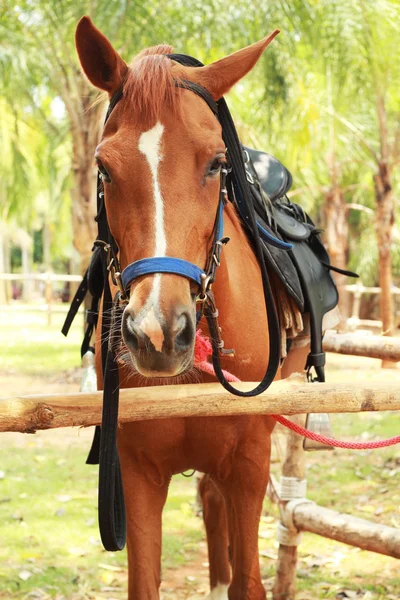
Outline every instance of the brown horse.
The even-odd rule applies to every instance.
[[[111,231],[119,247],[119,257],[122,268],[139,259],[155,256],[178,257],[204,268],[208,256],[219,196],[220,171],[226,152],[219,123],[205,102],[191,91],[174,86],[176,80],[187,80],[202,84],[216,101],[251,70],[277,32],[250,46],[207,66],[199,68],[184,67],[165,56],[173,50],[165,44],[145,50],[128,66],[88,18],[84,17],[77,26],[76,43],[82,67],[92,84],[112,96],[123,86],[123,97],[111,113],[95,155],[104,182],[106,210]],[[216,600],[261,600],[266,598],[260,575],[258,548],[258,526],[269,473],[270,448],[274,419],[262,416],[241,417],[187,418],[124,424],[118,431],[118,443],[126,502],[128,528],[129,600],[154,600],[159,598],[162,512],[172,476],[192,468],[207,474],[200,485],[209,550],[211,590],[209,598]],[[130,286],[130,299],[122,318],[122,335],[130,362],[121,368],[120,379],[124,385],[132,387],[164,382],[176,382],[178,377],[192,369],[196,323],[195,300],[198,288],[185,277],[159,273],[139,277]],[[255,381],[263,376],[270,348],[259,265],[233,205],[229,203],[225,209],[224,232],[231,240],[224,251],[213,289],[219,310],[226,346],[235,349],[235,357],[223,359],[223,366],[242,380]],[[284,377],[303,368],[308,348],[292,351],[276,378]],[[199,381],[210,381],[213,377],[196,375]]]

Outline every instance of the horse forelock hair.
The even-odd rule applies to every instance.
[[[158,121],[166,105],[175,113],[179,114],[181,102],[180,88],[175,87],[175,78],[172,73],[172,61],[165,55],[173,52],[173,47],[163,44],[143,50],[135,58],[129,68],[124,84],[124,97],[127,107],[134,108],[135,114],[148,123]]]

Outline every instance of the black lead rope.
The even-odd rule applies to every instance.
[[[104,318],[104,312],[108,309],[108,316],[113,309],[113,301],[108,279],[108,272],[106,268],[105,273],[105,286],[103,300],[103,320],[102,335],[108,333],[107,337],[103,338],[102,356],[104,380],[103,385],[103,396],[102,419],[100,438],[99,465],[98,515],[101,538],[105,549],[109,551],[115,551],[124,549],[126,539],[126,523],[125,506],[122,479],[117,448],[117,438],[119,395],[119,376],[118,365],[113,346],[113,325],[112,317]]]

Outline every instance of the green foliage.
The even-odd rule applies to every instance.
[[[232,93],[229,99],[243,140],[266,149],[284,161],[293,173],[296,196],[317,217],[326,193],[333,184],[346,190],[346,201],[374,208],[373,177],[382,148],[382,129],[377,117],[377,102],[383,100],[386,112],[388,160],[394,168],[400,152],[399,86],[400,59],[397,47],[400,30],[400,7],[397,0],[308,0],[235,1],[229,4],[221,0],[205,0],[201,3],[179,0],[129,3],[123,0],[23,0],[17,3],[5,0],[0,18],[0,106],[2,113],[0,132],[1,149],[0,176],[5,183],[0,192],[0,218],[14,219],[18,226],[39,229],[46,223],[52,231],[52,253],[54,258],[70,255],[72,248],[69,192],[73,182],[71,176],[71,132],[75,127],[70,98],[83,97],[86,111],[98,93],[87,86],[80,71],[74,47],[74,32],[77,20],[88,13],[128,61],[142,48],[167,41],[178,51],[191,53],[207,63],[255,41],[277,26],[282,33],[268,49],[258,66]],[[364,256],[358,239],[374,237],[373,220],[358,219],[351,211],[351,266],[366,272],[368,280],[376,270],[376,253],[369,243]],[[399,182],[394,170],[393,181],[396,198],[399,190]],[[400,264],[400,258],[394,253],[394,264]]]

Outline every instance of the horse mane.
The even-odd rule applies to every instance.
[[[155,122],[159,119],[166,105],[176,113],[180,113],[181,99],[181,90],[175,86],[176,77],[172,73],[172,61],[164,55],[173,53],[173,48],[165,43],[141,51],[135,58],[129,68],[124,84],[124,92],[125,106],[130,108],[134,107],[135,114],[147,122]]]

